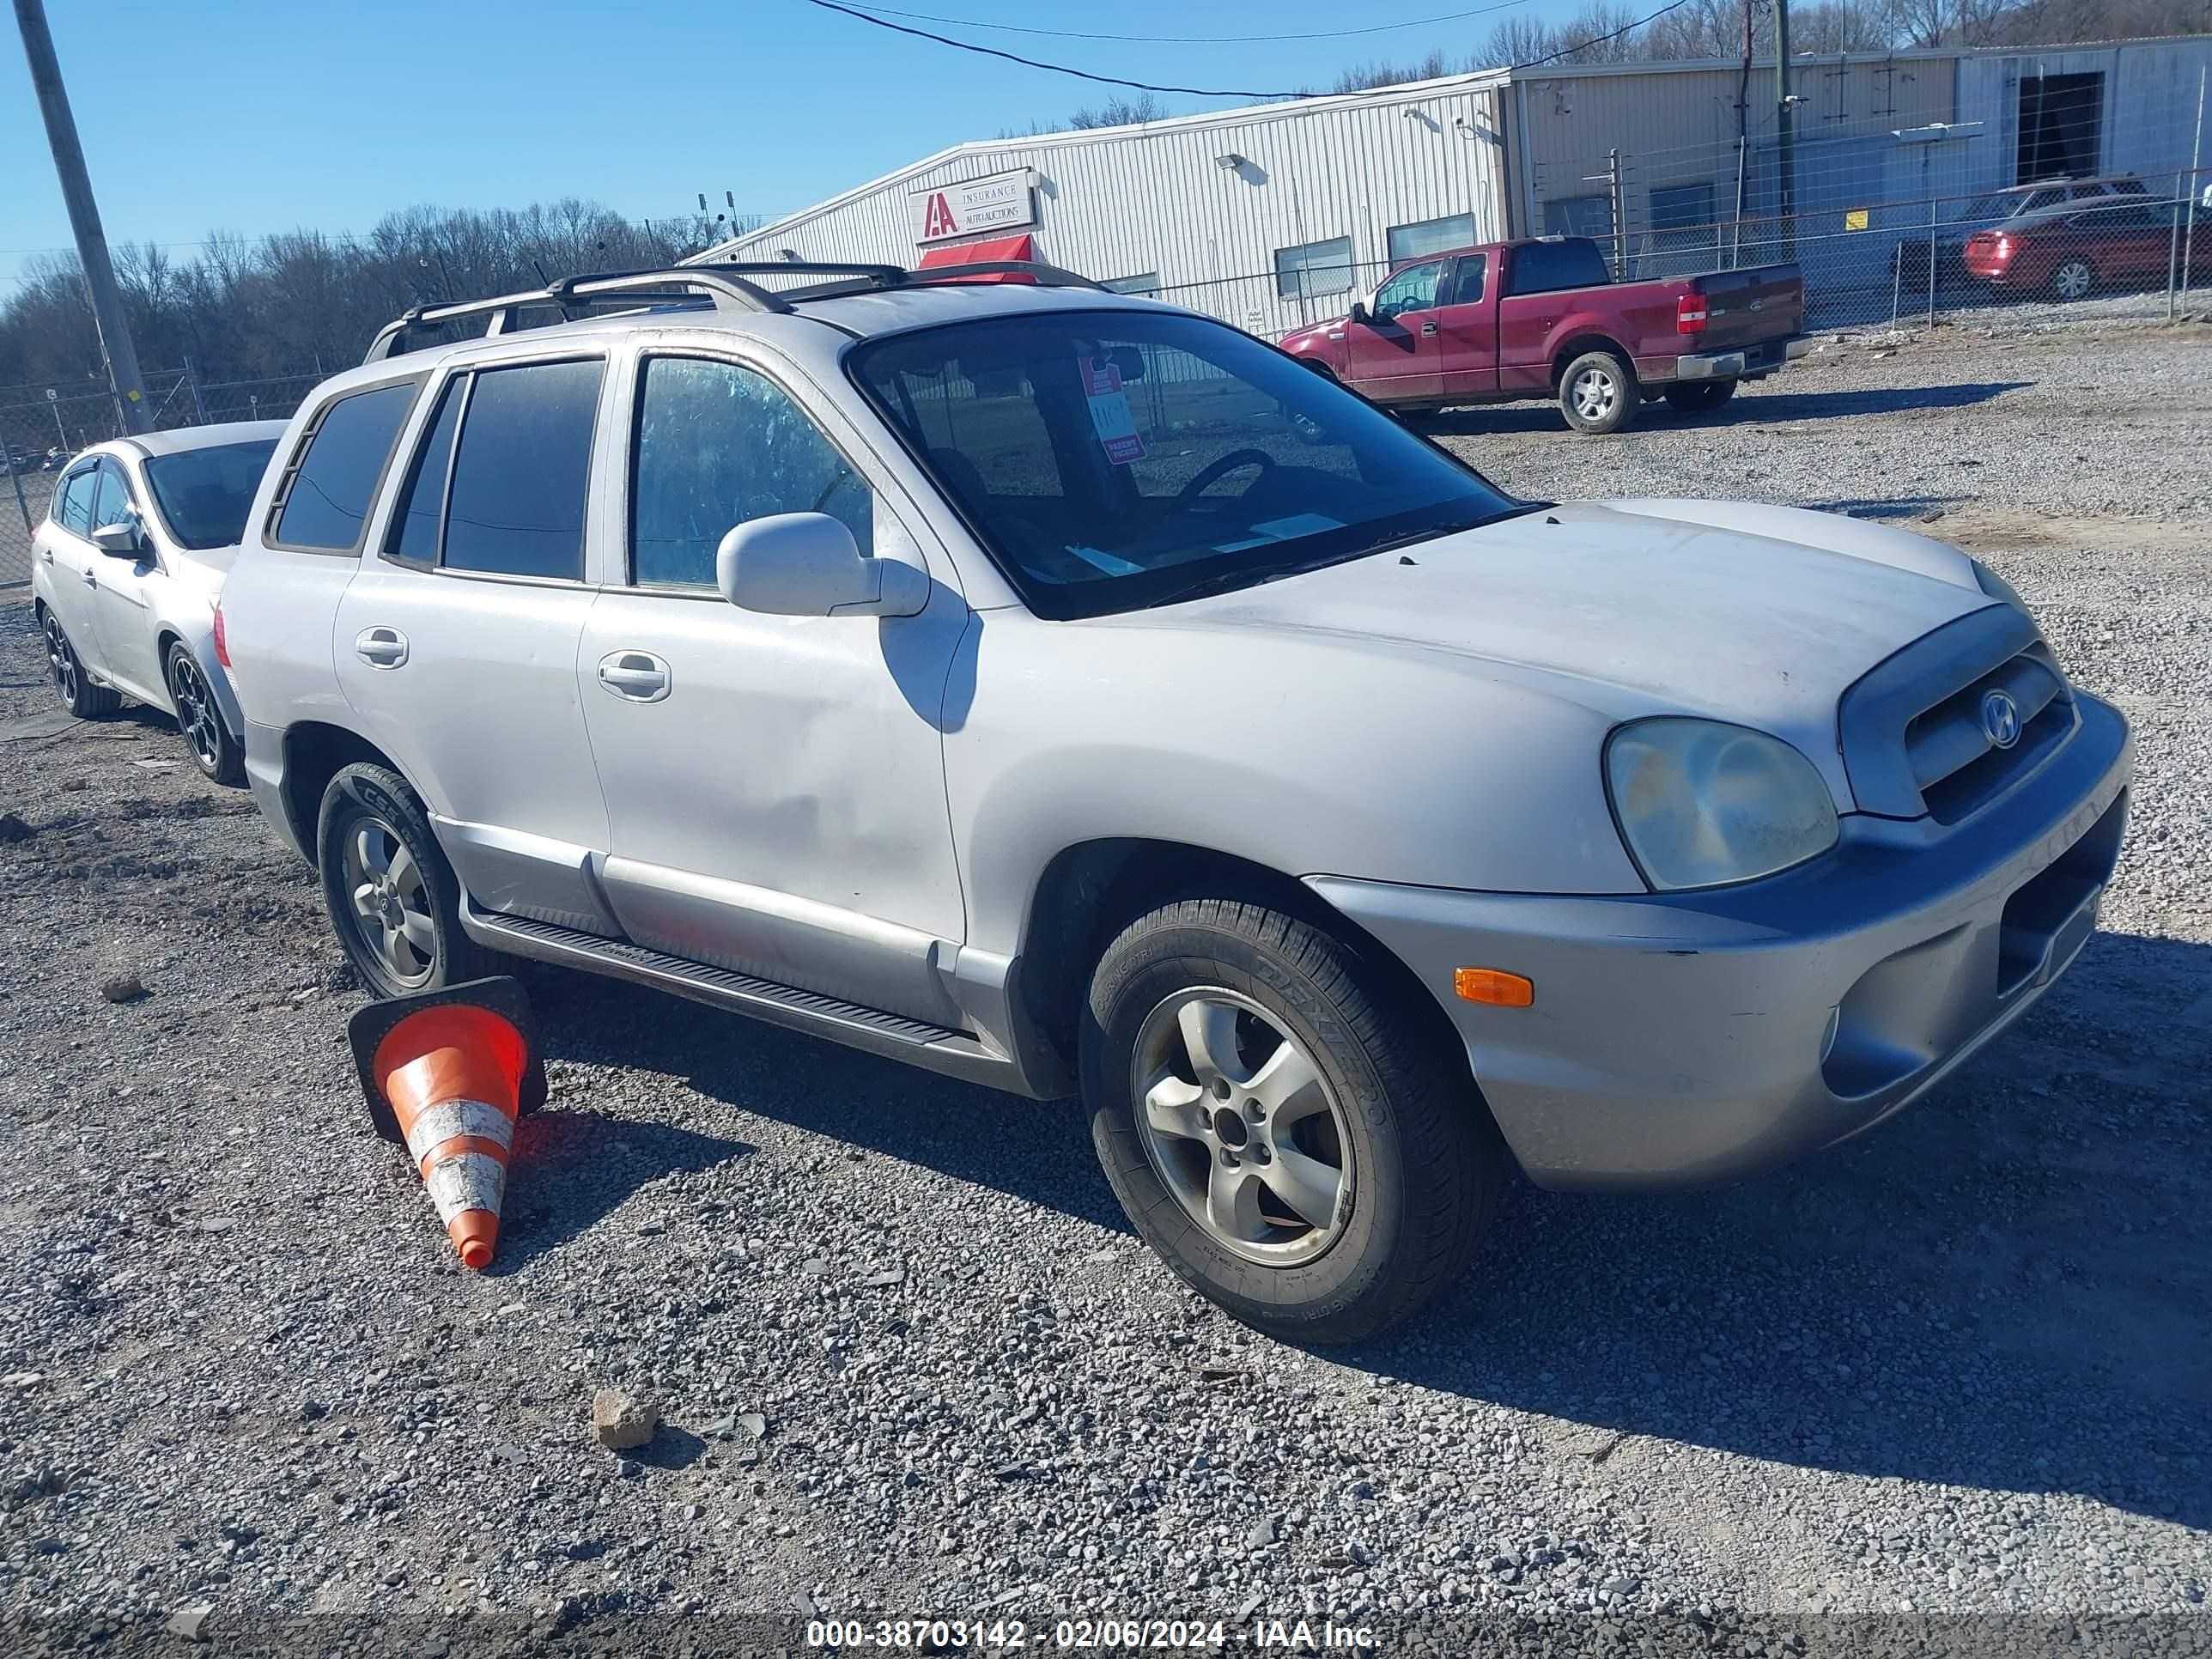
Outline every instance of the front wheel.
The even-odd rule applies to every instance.
[[[1575,430],[1594,435],[1609,434],[1625,428],[1633,419],[1641,400],[1636,376],[1626,360],[1608,350],[1595,350],[1584,353],[1568,364],[1559,385],[1559,400],[1563,414]]]
[[[2068,258],[2058,265],[2053,273],[2051,283],[2055,298],[2061,301],[2072,301],[2086,298],[2095,287],[2096,275],[2094,268],[2087,258],[2075,257]]]
[[[1718,409],[1733,397],[1740,383],[1736,379],[1730,378],[1683,382],[1668,386],[1664,393],[1665,398],[1676,411],[1686,414],[1705,413]]]
[[[204,775],[222,785],[235,787],[244,782],[244,763],[241,747],[225,724],[208,677],[189,649],[179,642],[171,647],[165,668],[178,726]]]
[[[433,835],[425,807],[403,778],[386,766],[357,762],[340,769],[325,788],[318,821],[318,861],[327,909],[342,945],[371,994],[383,999],[438,988],[483,976],[489,957],[464,932],[458,917],[459,883]]]
[[[1478,1097],[1388,998],[1374,994],[1358,961],[1330,934],[1274,910],[1229,899],[1196,899],[1169,905],[1136,920],[1110,945],[1095,971],[1082,1036],[1082,1077],[1100,1162],[1126,1212],[1152,1248],[1192,1286],[1244,1322],[1291,1341],[1356,1341],[1405,1319],[1465,1270],[1499,1192],[1506,1155]]]

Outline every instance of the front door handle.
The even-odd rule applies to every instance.
[[[651,653],[635,650],[623,650],[607,653],[598,665],[598,678],[610,694],[627,700],[642,702],[655,702],[668,697],[671,689],[671,674],[667,663]]]
[[[1425,321],[1421,325],[1420,332],[1424,337],[1432,337],[1437,333],[1437,325],[1433,321]]]
[[[88,566],[82,573],[82,580],[84,586],[96,589],[99,586],[96,576],[93,569]]]
[[[371,627],[357,635],[355,645],[356,656],[374,668],[388,671],[404,665],[409,659],[409,645],[404,635],[390,627]]]

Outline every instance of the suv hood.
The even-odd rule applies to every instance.
[[[1938,626],[1995,602],[1980,591],[1966,556],[1937,542],[1876,525],[1798,509],[1692,501],[1572,503],[1234,593],[1139,615],[1152,625],[1207,629],[1257,629],[1359,652],[1444,653],[1490,677],[1516,680],[1615,721],[1669,712],[1698,714],[1758,727],[1791,742],[1822,771],[1841,807],[1852,803],[1838,749],[1837,702],[1844,690],[1884,659]],[[1311,680],[1316,664],[1285,662],[1286,678]]]

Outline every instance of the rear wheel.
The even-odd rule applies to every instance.
[[[225,725],[207,675],[191,653],[181,642],[171,645],[165,671],[178,725],[202,772],[213,781],[234,787],[245,781],[242,749]]]
[[[2054,270],[2051,283],[2054,297],[2062,301],[2072,301],[2086,298],[2095,287],[2096,274],[2094,267],[2087,259],[2075,255],[2066,258]]]
[[[1610,350],[1592,350],[1571,361],[1561,376],[1558,399],[1566,420],[1576,430],[1593,435],[1607,434],[1625,428],[1632,420],[1640,403],[1640,393],[1633,371],[1624,359]]]
[[[1465,1271],[1498,1194],[1506,1154],[1478,1097],[1389,997],[1375,994],[1351,952],[1321,929],[1261,905],[1212,897],[1173,903],[1133,921],[1106,951],[1094,975],[1081,1044],[1084,1085],[1100,1161],[1125,1211],[1149,1243],[1186,1281],[1240,1319],[1287,1340],[1320,1343],[1358,1340],[1404,1319]]]
[[[439,988],[481,976],[490,969],[490,957],[467,937],[459,921],[459,884],[431,830],[426,809],[405,781],[392,769],[368,762],[342,767],[325,788],[318,820],[318,863],[328,912],[345,952],[373,995],[388,997]]]
[[[43,629],[51,674],[62,704],[74,717],[88,720],[102,718],[113,714],[120,707],[121,696],[111,688],[94,684],[58,617],[49,610],[43,617]]]
[[[1719,408],[1734,396],[1741,382],[1731,378],[1683,382],[1666,387],[1665,399],[1679,412],[1688,414],[1708,412]]]

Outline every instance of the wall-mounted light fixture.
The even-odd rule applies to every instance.
[[[788,246],[778,250],[778,257],[785,262],[796,263],[802,261],[802,255],[796,250]]]
[[[1248,159],[1235,151],[1215,156],[1214,161],[1217,166],[1225,171],[1237,171],[1248,165]]]

